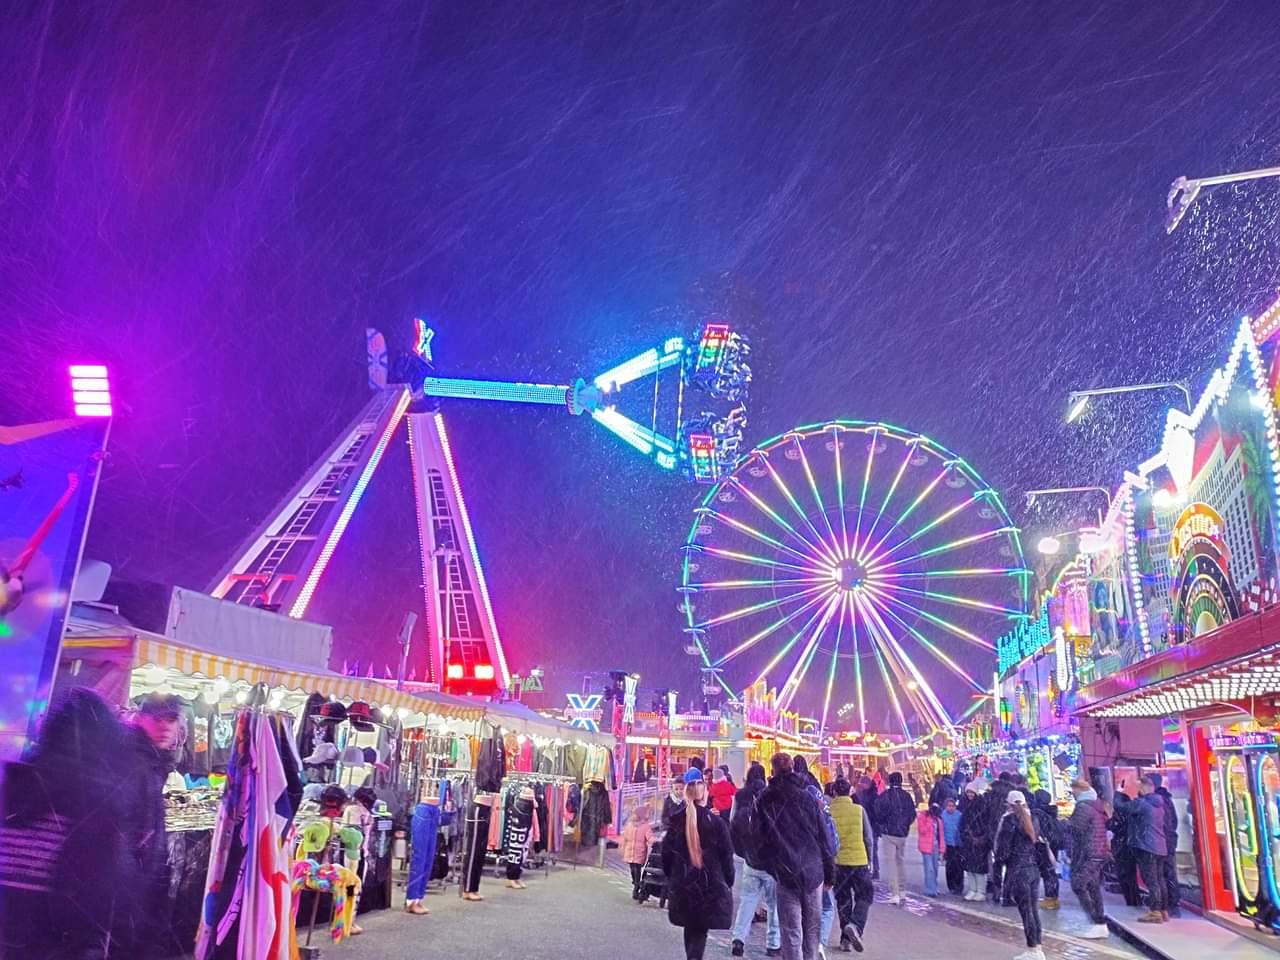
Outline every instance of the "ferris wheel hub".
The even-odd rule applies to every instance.
[[[851,592],[857,592],[862,590],[868,578],[868,570],[864,565],[854,560],[847,559],[836,565],[831,567],[829,571],[830,579],[839,585],[841,589]]]

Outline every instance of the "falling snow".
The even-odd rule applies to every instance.
[[[712,301],[732,303],[755,346],[751,443],[798,425],[841,416],[901,423],[957,450],[1000,490],[1028,535],[1090,515],[1090,501],[1023,509],[1022,489],[1115,482],[1157,442],[1165,396],[1140,395],[1099,405],[1081,425],[1063,426],[1066,393],[1074,387],[1187,377],[1198,390],[1228,349],[1240,315],[1267,303],[1277,288],[1278,185],[1266,181],[1207,192],[1173,236],[1163,232],[1163,198],[1172,179],[1280,163],[1280,6],[1260,1],[1171,5],[878,3],[286,4],[76,3],[31,1],[8,13],[0,52],[0,288],[0,423],[62,410],[61,363],[85,358],[110,364],[119,409],[87,554],[111,561],[123,577],[201,586],[363,402],[365,326],[404,343],[411,316],[433,317],[442,372],[553,381],[590,372],[674,332],[671,320]],[[699,492],[654,470],[600,431],[556,412],[456,405],[449,414],[458,463],[513,667],[553,667],[548,690],[570,687],[574,671],[619,666],[692,690],[695,664],[680,652],[677,552]],[[400,616],[420,602],[406,450],[390,452],[318,595],[313,614],[336,625],[338,656],[390,663]]]

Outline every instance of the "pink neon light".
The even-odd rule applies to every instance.
[[[74,411],[77,416],[94,417],[108,417],[112,416],[112,408],[107,404],[75,404]]]
[[[104,390],[75,390],[73,393],[73,401],[78,404],[110,404],[110,393]]]
[[[109,381],[105,378],[73,378],[71,384],[73,390],[98,390],[105,391],[109,389]]]
[[[410,392],[402,389],[394,411],[343,508],[333,528],[289,613],[290,617],[297,619],[302,617],[325,569],[380,461],[384,452],[410,401]]]
[[[453,488],[458,504],[465,535],[471,549],[480,593],[498,657],[503,689],[510,687],[510,679],[504,651],[499,636],[481,563],[469,519],[469,515],[462,494],[445,429],[442,415],[438,412],[433,416],[448,467]]]
[[[71,365],[69,368],[69,373],[71,377],[83,377],[106,378],[108,375],[106,366],[102,365]]]
[[[68,366],[71,380],[74,411],[77,416],[92,417],[110,417],[112,412],[106,366],[78,364]]]

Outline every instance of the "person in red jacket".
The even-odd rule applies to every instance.
[[[727,822],[729,821],[734,797],[737,791],[724,766],[712,770],[712,783],[709,790],[710,800],[713,810]]]

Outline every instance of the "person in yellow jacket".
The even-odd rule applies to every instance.
[[[870,851],[874,849],[874,838],[867,810],[850,798],[851,786],[848,780],[839,777],[833,784],[833,798],[830,804],[830,814],[836,830],[839,845],[835,860],[836,879],[834,893],[841,926],[841,948],[863,952],[862,937],[874,897],[874,889],[869,862]]]

